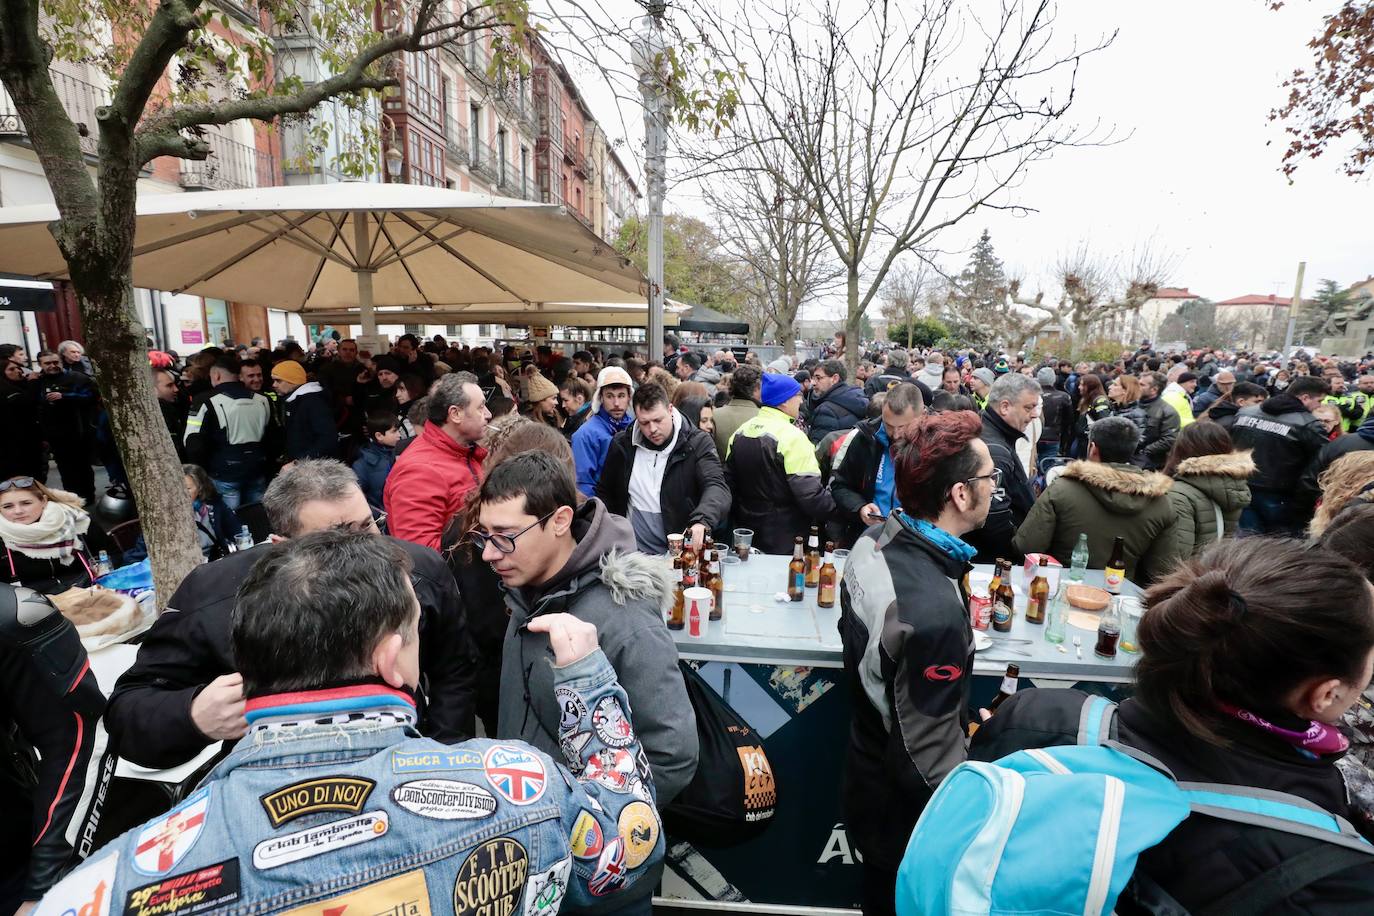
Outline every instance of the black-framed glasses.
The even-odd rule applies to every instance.
[[[983,479],[987,479],[991,480],[993,489],[1000,488],[1002,481],[1002,470],[995,468],[988,474],[967,478],[964,482],[969,485],[974,481]]]
[[[502,553],[508,555],[513,553],[516,548],[516,540],[524,534],[548,520],[557,510],[555,509],[514,534],[488,533],[473,529],[467,533],[466,539],[482,552],[489,543]]]
[[[25,476],[21,477],[14,477],[0,482],[0,493],[5,492],[11,489],[29,489],[34,487],[36,480],[32,477]]]

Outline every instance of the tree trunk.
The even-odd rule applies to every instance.
[[[139,513],[143,535],[151,559],[158,611],[162,610],[184,577],[203,560],[177,455],[154,394],[143,331],[135,315],[129,266],[108,265],[108,259],[96,257],[73,267],[73,280],[79,299],[89,355],[96,371],[96,378]]]
[[[847,306],[845,363],[849,378],[853,379],[856,375],[859,358],[861,334],[862,312],[859,308],[859,273],[856,265],[849,264],[846,274],[846,288]]]

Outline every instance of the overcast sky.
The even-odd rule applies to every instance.
[[[1306,44],[1333,3],[1292,0],[1280,12],[1270,12],[1263,0],[1153,0],[1149,3],[1066,0],[1060,4],[1057,28],[1088,41],[1116,29],[1115,44],[1085,62],[1073,111],[1078,123],[1102,119],[1130,137],[1112,147],[1062,151],[1053,159],[1032,165],[1017,200],[1041,212],[1019,217],[993,212],[976,215],[948,231],[939,247],[966,250],[986,226],[999,256],[1035,290],[1057,256],[1086,238],[1098,250],[1120,252],[1146,241],[1177,258],[1169,282],[1218,301],[1247,293],[1291,295],[1298,261],[1308,261],[1304,293],[1310,296],[1320,278],[1333,278],[1348,286],[1374,272],[1374,185],[1344,177],[1333,154],[1302,164],[1291,183],[1278,169],[1284,138],[1267,113],[1283,99],[1282,79],[1311,58]],[[613,137],[619,133],[612,93],[589,76],[578,75],[593,108]],[[706,216],[689,188],[669,186],[668,209]],[[622,103],[624,123],[637,132],[641,113]],[[639,157],[643,140],[629,137],[630,155]],[[817,318],[829,308],[807,310]]]

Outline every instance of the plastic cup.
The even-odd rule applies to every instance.
[[[692,638],[700,639],[705,637],[709,618],[713,605],[713,596],[710,589],[695,586],[684,591],[684,602],[686,625],[685,629],[688,636]]]
[[[737,556],[730,553],[721,558],[721,571],[725,592],[736,592],[740,590],[743,577],[743,561]]]
[[[754,532],[752,529],[742,528],[737,528],[733,530],[733,547],[738,558],[743,562],[747,562],[751,551]]]

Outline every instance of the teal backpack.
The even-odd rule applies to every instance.
[[[1109,738],[1116,705],[1095,695],[1084,702],[1077,745],[1018,751],[994,763],[966,762],[953,769],[931,798],[912,833],[896,879],[896,908],[899,916],[1012,916],[1095,916],[1112,913],[1143,851],[1159,843],[1190,814],[1200,814],[1319,839],[1326,842],[1285,862],[1208,907],[1206,914],[1260,913],[1300,888],[1354,865],[1374,861],[1374,848],[1346,821],[1297,796],[1248,787],[1177,782],[1163,763]],[[1131,891],[1143,912],[1187,916],[1187,911],[1143,875]],[[1055,867],[1046,867],[1049,850]]]

